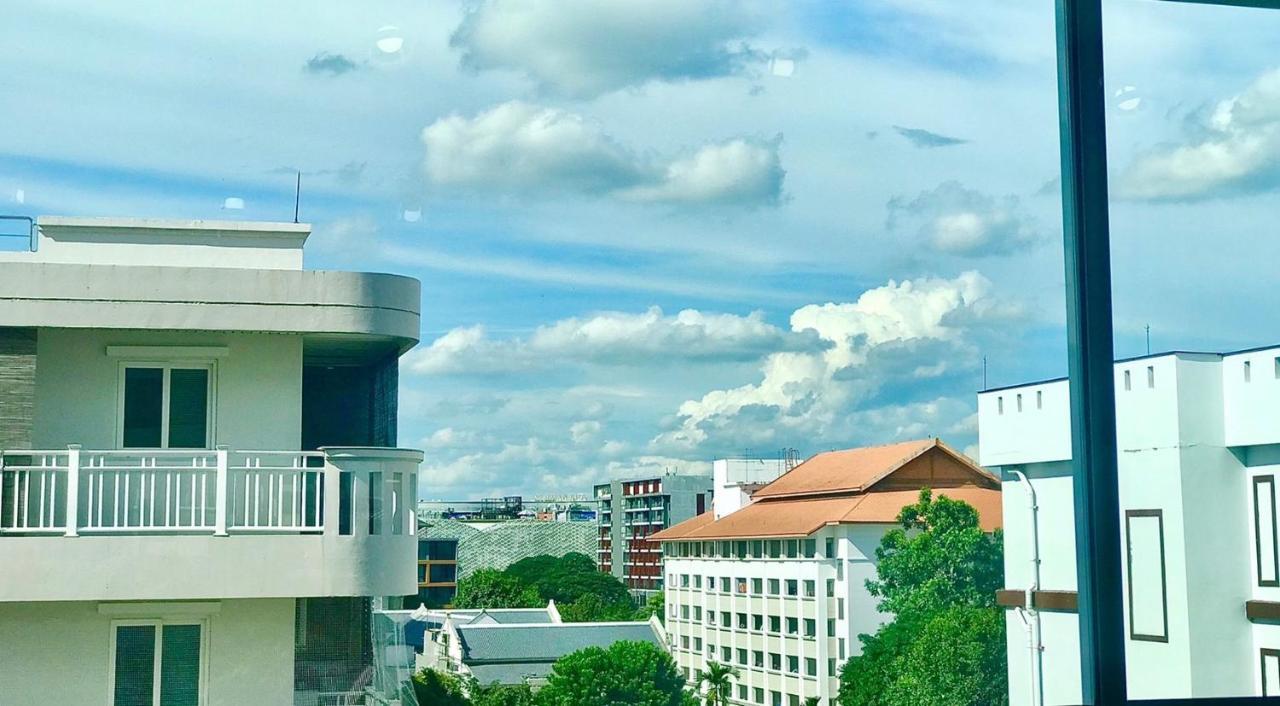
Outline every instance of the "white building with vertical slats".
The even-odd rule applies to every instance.
[[[370,598],[414,593],[415,521],[412,506],[421,451],[396,448],[397,360],[418,341],[419,283],[401,276],[303,270],[306,224],[66,218],[41,218],[29,250],[0,252],[0,564],[0,704],[70,703],[122,706],[320,705],[376,690],[370,639]]]
[[[1226,353],[1174,352],[1121,361],[1115,366],[1119,484],[1129,695],[1138,699],[1280,695],[1280,559],[1277,555],[1276,487],[1280,464],[1280,346]],[[978,395],[981,463],[1003,477],[1006,587],[998,601],[1008,608],[1008,655],[1011,705],[1080,703],[1080,681],[1068,381],[1052,380],[986,391]]]

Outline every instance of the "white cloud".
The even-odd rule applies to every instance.
[[[462,52],[462,66],[476,71],[502,69],[518,71],[532,80],[545,92],[583,98],[623,88],[640,86],[650,81],[680,81],[734,75],[767,61],[768,57],[744,42],[760,28],[753,3],[724,0],[479,0],[471,8],[449,42]]]
[[[1120,175],[1118,182],[1119,196],[1140,200],[1193,200],[1217,196],[1268,190],[1280,185],[1280,68],[1262,75],[1241,94],[1218,103],[1197,128],[1197,134],[1183,143],[1158,146],[1136,156]]]
[[[702,204],[767,205],[779,203],[784,175],[779,156],[780,137],[770,140],[740,138],[700,147],[690,155],[662,158],[642,155],[620,143],[599,126],[577,113],[510,100],[470,118],[456,114],[441,118],[422,130],[426,176],[434,186],[523,194],[565,194],[587,196],[610,196],[626,200],[677,205]]]
[[[573,442],[580,445],[591,441],[599,434],[603,427],[599,421],[593,420],[582,420],[572,424],[569,429],[570,436]]]
[[[894,282],[864,292],[856,302],[804,306],[793,313],[790,324],[794,332],[813,332],[831,346],[823,352],[780,352],[768,356],[760,368],[760,381],[731,389],[715,390],[679,405],[676,425],[653,439],[653,449],[690,450],[706,445],[731,448],[744,440],[755,440],[757,445],[799,433],[808,438],[838,438],[855,433],[849,418],[877,389],[901,380],[922,380],[939,376],[949,369],[938,364],[944,355],[955,361],[953,370],[973,367],[972,329],[1009,316],[1013,310],[992,298],[990,282],[974,271],[949,279],[922,279]],[[892,437],[910,436],[908,427],[900,423]]]
[[[929,246],[950,254],[973,257],[1007,254],[1030,248],[1043,240],[1031,217],[1024,210],[1017,196],[998,198],[965,187],[956,181],[947,181],[930,191],[923,192],[908,202],[904,197],[895,197],[888,202],[890,229],[896,228],[901,220],[917,225],[919,236]]]
[[[745,316],[705,312],[689,309],[667,316],[658,306],[641,313],[604,312],[583,318],[573,317],[540,327],[527,337],[501,340],[488,337],[483,326],[457,327],[407,357],[407,367],[415,373],[434,374],[511,372],[536,368],[560,367],[570,361],[629,366],[660,366],[693,361],[714,362],[752,360],[776,350],[814,348],[820,345],[813,333],[790,333],[768,323],[758,311]]]

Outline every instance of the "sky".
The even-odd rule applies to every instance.
[[[1063,375],[1066,354],[1053,3],[1049,0],[806,0],[531,0],[195,3],[48,0],[7,8],[0,65],[0,213],[292,220],[295,175],[302,174],[301,218],[315,227],[306,249],[307,267],[394,272],[422,280],[422,343],[401,360],[399,443],[426,450],[419,496],[432,499],[578,494],[609,478],[657,472],[698,472],[726,454],[768,457],[934,436],[976,455],[978,389]],[[1106,2],[1108,126],[1117,355],[1142,354],[1149,325],[1153,348],[1222,350],[1280,342],[1280,313],[1269,305],[1280,248],[1274,225],[1280,174],[1280,70],[1273,49],[1280,13],[1129,0]]]

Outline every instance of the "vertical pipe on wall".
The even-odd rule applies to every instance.
[[[1082,697],[1085,704],[1123,704],[1127,696],[1125,663],[1114,392],[1114,361],[1112,325],[1101,0],[1056,0],[1060,122],[1068,344],[1071,414]]]

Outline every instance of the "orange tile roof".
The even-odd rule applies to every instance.
[[[753,494],[755,500],[785,497],[799,497],[811,495],[843,494],[865,492],[876,483],[916,458],[936,448],[968,468],[974,475],[974,482],[998,487],[999,481],[985,470],[937,439],[925,439],[878,446],[826,452],[815,455]]]
[[[893,490],[835,497],[770,501],[754,503],[715,521],[709,512],[648,537],[654,541],[711,539],[805,537],[828,524],[894,524],[901,509],[918,501],[919,490]],[[967,502],[978,511],[981,528],[989,532],[1002,526],[1001,492],[996,489],[968,486],[935,490],[933,494]]]

